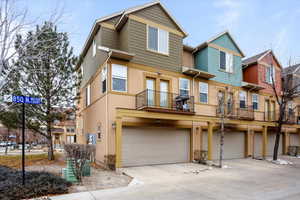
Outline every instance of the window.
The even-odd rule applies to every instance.
[[[240,91],[239,96],[240,104],[240,108],[246,108],[246,92],[244,91]]]
[[[265,78],[267,83],[271,84],[273,83],[272,80],[275,80],[275,68],[272,66],[268,67],[266,67],[266,75],[265,73],[266,77]]]
[[[199,86],[200,98],[200,102],[203,103],[208,103],[208,84],[203,82],[199,82]]]
[[[127,67],[125,66],[120,65],[116,64],[112,64],[112,89],[113,91],[126,92],[127,90]]]
[[[189,79],[181,78],[179,80],[179,92],[181,96],[187,96],[189,95],[189,91],[190,85]]]
[[[89,106],[90,104],[90,83],[86,88],[86,106]]]
[[[149,26],[148,27],[148,49],[161,53],[166,54],[170,53],[169,52],[169,32],[165,31],[165,30]]]
[[[101,77],[102,89],[102,93],[105,93],[107,89],[107,66],[105,65],[102,70],[101,73]]]
[[[92,48],[92,55],[95,56],[96,54],[96,42],[94,38]]]
[[[233,71],[233,56],[232,54],[221,51],[220,52],[220,69],[225,70],[227,72],[232,73]]]
[[[252,100],[253,108],[254,110],[258,110],[259,101],[259,97],[258,94],[252,94]]]
[[[67,143],[69,144],[76,143],[76,135],[72,136],[67,136]]]
[[[84,68],[82,63],[80,67],[81,71],[81,76],[83,79],[84,72]]]

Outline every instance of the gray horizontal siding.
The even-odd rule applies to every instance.
[[[179,36],[169,32],[169,56],[162,55],[154,52],[147,51],[147,36],[146,25],[142,23],[133,20],[129,20],[129,28],[128,33],[129,41],[129,52],[136,54],[132,61],[133,62],[150,66],[164,69],[174,71],[180,71],[180,69],[182,58],[182,38]]]
[[[155,5],[150,7],[149,7],[145,9],[138,11],[134,13],[133,14],[146,19],[150,20],[159,24],[162,24],[171,28],[179,30],[177,26],[169,17],[159,5]]]
[[[118,47],[118,32],[117,32],[114,30],[108,28],[102,27],[101,30],[102,31],[101,36],[102,44],[100,45],[110,48],[117,49]]]

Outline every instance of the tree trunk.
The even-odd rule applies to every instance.
[[[9,127],[7,130],[8,131],[7,134],[6,140],[5,151],[5,155],[7,155],[8,151],[8,146],[10,131]]]
[[[277,129],[275,142],[273,154],[273,159],[275,162],[278,158],[278,152],[280,141],[281,130],[282,126],[281,122],[279,122]]]
[[[52,141],[52,137],[50,136],[51,137],[47,137],[48,147],[48,160],[54,160],[53,145]]]

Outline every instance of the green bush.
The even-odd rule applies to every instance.
[[[36,172],[34,171],[30,172],[26,172],[26,179],[25,186],[22,185],[22,171],[9,168],[8,167],[0,166],[0,199],[7,200],[15,200],[28,198],[32,198],[46,195],[51,194],[63,194],[68,192],[68,188],[71,184],[62,178],[56,175],[46,172]]]

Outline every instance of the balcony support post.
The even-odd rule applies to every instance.
[[[263,137],[261,138],[263,139],[262,146],[262,155],[263,159],[265,159],[267,154],[267,148],[268,142],[267,129],[268,127],[267,126],[263,126],[262,129],[263,129],[262,134]]]
[[[122,154],[121,156],[122,150],[122,119],[121,117],[117,117],[116,122],[115,139],[116,144],[115,145],[116,163],[115,167],[118,168],[120,168],[122,165],[122,161],[121,163],[122,158]]]
[[[207,140],[208,144],[208,150],[207,157],[208,155],[207,159],[209,160],[212,160],[213,144],[213,130],[214,124],[212,122],[208,122],[208,137],[207,135],[208,142]]]

